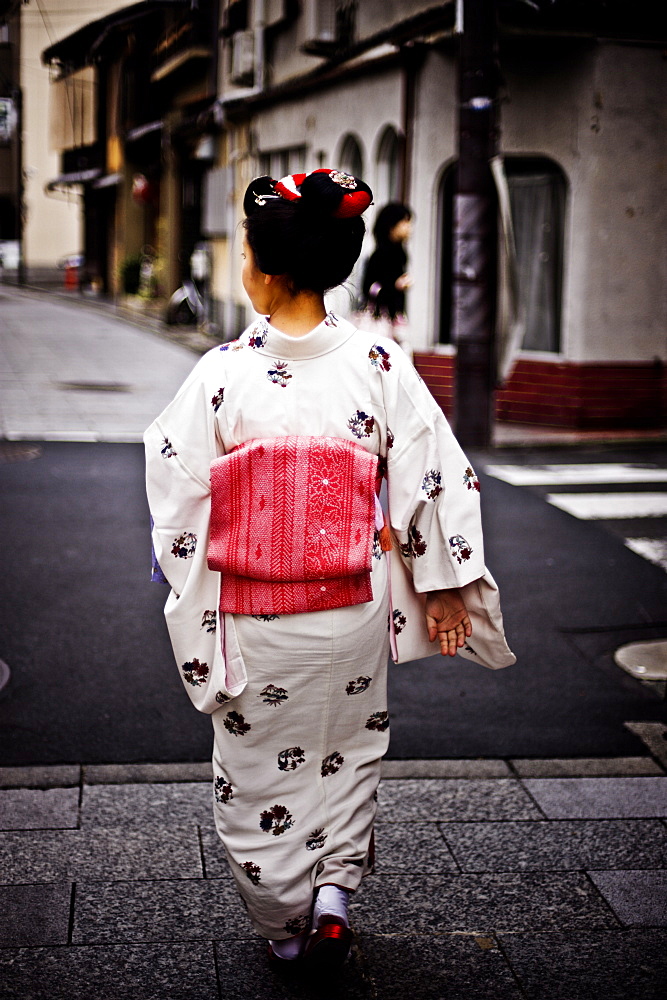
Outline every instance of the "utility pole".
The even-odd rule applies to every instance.
[[[495,372],[495,336],[497,285],[497,199],[490,163],[497,150],[497,119],[496,100],[498,75],[496,55],[496,0],[459,0],[459,10],[462,14],[459,56],[459,141],[457,182],[454,206],[452,315],[454,339],[457,346],[455,424],[457,437],[464,447],[487,447],[491,442]]]

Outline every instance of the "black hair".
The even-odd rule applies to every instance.
[[[381,209],[376,218],[373,229],[373,234],[377,243],[385,243],[390,241],[390,234],[395,225],[406,219],[412,219],[412,212],[406,205],[396,202],[390,202]]]
[[[247,240],[259,269],[266,274],[287,275],[293,294],[306,290],[323,293],[343,283],[349,276],[360,254],[366,226],[360,215],[347,218],[332,217],[345,191],[323,174],[310,174],[301,184],[301,197],[294,201],[271,195],[261,182],[269,179],[261,178],[249,186],[244,205],[247,216],[243,223]]]

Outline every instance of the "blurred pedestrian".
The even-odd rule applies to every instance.
[[[275,181],[265,176],[250,183],[245,198],[242,282],[259,319],[238,339],[204,355],[174,400],[146,432],[148,497],[154,521],[153,542],[158,563],[172,588],[164,611],[181,677],[196,707],[213,715],[214,818],[236,882],[257,932],[269,940],[272,960],[329,968],[343,963],[351,943],[347,900],[373,866],[373,829],[381,758],[389,745],[386,676],[388,654],[409,632],[411,609],[390,604],[389,574],[404,562],[415,581],[410,586],[423,644],[437,639],[443,656],[460,650],[495,667],[513,661],[498,625],[497,592],[485,582],[493,623],[484,610],[475,620],[475,650],[470,645],[477,588],[485,581],[477,480],[433,398],[399,347],[325,311],[324,293],[347,279],[360,253],[371,191],[359,178],[324,169]],[[382,477],[387,476],[392,527],[397,548],[390,560],[391,534],[377,498]]]
[[[412,280],[407,272],[408,258],[405,245],[410,238],[412,226],[412,212],[405,204],[391,201],[379,211],[373,229],[375,248],[365,265],[362,287],[362,319],[360,324],[362,328],[381,332],[395,340],[409,352],[408,325],[405,302],[407,289],[411,286]]]

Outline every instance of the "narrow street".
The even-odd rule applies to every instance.
[[[148,581],[148,513],[144,495],[141,432],[171,397],[198,357],[195,353],[84,304],[3,290],[2,409],[5,460],[1,466],[6,571],[1,581],[2,623],[0,655],[11,675],[0,697],[0,747],[6,764],[207,760],[209,752],[209,722],[191,709],[174,667],[161,611],[166,592]],[[642,745],[624,723],[667,722],[663,688],[628,677],[613,661],[614,649],[627,642],[667,637],[665,570],[637,553],[638,539],[664,539],[666,519],[646,515],[630,521],[580,519],[562,508],[586,497],[617,498],[619,489],[653,505],[667,498],[666,463],[658,445],[637,443],[567,449],[496,449],[495,454],[472,456],[482,478],[488,564],[500,583],[508,635],[519,662],[510,669],[493,673],[461,660],[445,662],[438,656],[391,669],[391,758],[555,757],[635,754]]]
[[[0,593],[0,854],[0,999],[97,1000],[112,994],[120,1000],[314,1000],[324,996],[341,1000],[574,1000],[658,1000],[664,994],[667,914],[667,710],[663,683],[640,681],[618,668],[612,654],[623,642],[667,638],[667,575],[661,563],[666,459],[652,443],[545,445],[543,441],[471,456],[481,479],[489,565],[500,583],[509,640],[518,664],[497,673],[435,656],[390,670],[391,743],[378,799],[375,873],[354,897],[349,911],[356,941],[339,982],[316,985],[276,974],[266,961],[266,945],[250,927],[214,828],[211,806],[210,721],[193,710],[177,676],[161,613],[165,589],[149,582],[149,543],[140,434],[194,365],[196,354],[95,307],[2,288],[0,490],[4,561]],[[609,520],[600,517],[619,493],[627,497]]]

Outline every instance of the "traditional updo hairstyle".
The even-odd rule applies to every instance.
[[[396,225],[406,219],[412,219],[412,211],[404,204],[397,202],[389,202],[381,209],[376,218],[373,228],[373,236],[378,244],[390,242],[390,233]]]
[[[348,278],[360,254],[366,226],[360,215],[371,202],[372,194],[365,182],[339,171],[321,169],[308,174],[291,175],[277,182],[267,176],[259,177],[249,185],[244,200],[246,237],[261,273],[287,276],[292,294],[307,291],[323,293],[339,285]]]

